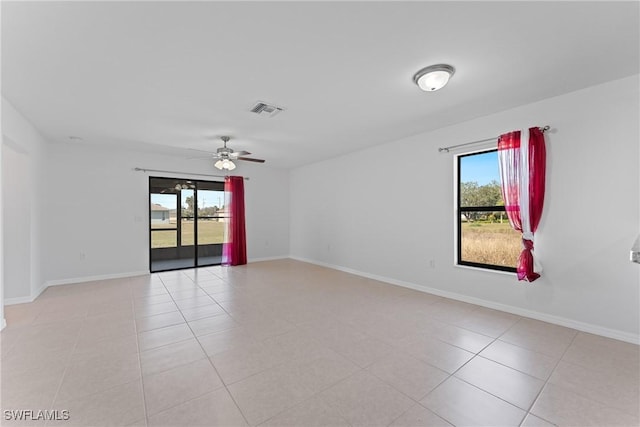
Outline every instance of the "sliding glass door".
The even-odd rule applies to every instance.
[[[224,237],[224,222],[226,217],[224,203],[224,183],[220,182],[151,177],[149,182],[150,254],[150,271],[153,272],[220,264]]]
[[[205,265],[220,264],[222,256],[222,245],[224,238],[226,214],[224,193],[220,183],[210,182],[198,182],[197,233],[198,251],[198,265]]]

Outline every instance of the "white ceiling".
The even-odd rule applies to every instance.
[[[83,137],[82,144],[109,144],[159,152],[175,152],[174,147],[208,150],[217,147],[219,135],[232,135],[231,148],[249,151],[276,167],[294,167],[423,132],[639,72],[639,2],[283,2],[2,2],[2,94],[50,140],[64,143],[71,135]],[[438,92],[422,93],[411,80],[417,69],[437,63],[449,63],[458,70],[448,86]],[[247,111],[258,100],[284,106],[286,111],[272,118],[261,117]]]

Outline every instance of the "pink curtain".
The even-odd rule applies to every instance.
[[[225,237],[223,245],[223,253],[222,264],[231,266],[247,264],[246,245],[245,220],[244,191],[244,177],[234,176],[225,177],[225,204],[228,211],[229,215],[225,229]]]
[[[506,210],[511,226],[522,233],[523,249],[519,257],[517,268],[517,275],[519,280],[533,281],[540,277],[541,267],[534,262],[534,234],[537,229],[542,213],[544,201],[546,160],[546,151],[543,131],[535,126],[527,131],[514,131],[500,136],[498,142],[498,152],[502,191]]]

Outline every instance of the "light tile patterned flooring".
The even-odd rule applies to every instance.
[[[52,287],[33,303],[5,307],[9,325],[2,333],[2,409],[69,410],[69,421],[2,422],[6,425],[236,426],[243,425],[288,426],[462,426],[639,425],[639,350],[638,346],[419,292],[291,260],[280,260],[230,268],[217,267],[161,273],[149,276]]]

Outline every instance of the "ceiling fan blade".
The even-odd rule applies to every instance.
[[[249,158],[247,157],[238,157],[237,160],[250,161],[252,162],[263,163],[266,161],[262,159]]]
[[[232,159],[236,159],[243,156],[248,155],[252,154],[251,153],[246,151],[237,151],[239,152],[235,152],[229,153],[229,158]]]

